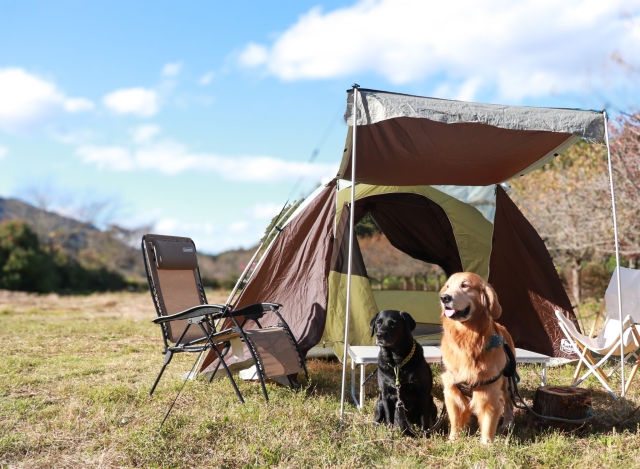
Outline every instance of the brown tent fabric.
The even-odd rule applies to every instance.
[[[576,319],[570,301],[562,285],[550,256],[540,236],[501,187],[497,186],[496,209],[494,227],[493,249],[491,257],[489,282],[496,290],[503,312],[499,320],[509,331],[517,347],[552,356],[574,358],[561,350],[562,332],[558,326],[554,312],[557,308],[576,323]]]
[[[394,247],[414,258],[425,262],[440,265],[448,275],[463,271],[462,263],[451,223],[442,207],[433,201],[421,195],[409,193],[394,193],[373,196],[358,200],[354,216],[357,221],[369,212]]]
[[[287,224],[264,256],[238,301],[236,309],[255,303],[264,302],[279,303],[283,305],[280,311],[298,342],[303,355],[320,341],[325,325],[327,304],[329,264],[333,239],[333,224],[335,216],[335,201],[336,193],[335,182],[331,182],[300,215]],[[277,315],[268,315],[260,322],[265,327],[277,324],[278,320]],[[203,371],[213,371],[208,367],[215,360],[215,354],[210,353],[204,363]],[[253,323],[248,323],[246,329],[251,329],[255,327]],[[231,363],[235,360],[231,356],[226,363]]]
[[[504,129],[480,123],[461,123],[449,124],[420,118],[400,117],[357,128],[356,181],[362,183],[386,185],[449,185],[484,186],[499,183],[521,174],[547,156],[557,155],[577,139],[571,134],[541,131]],[[350,179],[351,169],[351,133],[350,131],[338,176]]]

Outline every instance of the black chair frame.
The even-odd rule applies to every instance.
[[[299,361],[308,380],[309,376],[304,359],[298,344],[287,323],[279,312],[280,304],[274,303],[257,303],[235,310],[226,305],[208,304],[200,276],[199,268],[196,269],[198,279],[197,284],[199,293],[204,303],[171,315],[163,315],[155,284],[148,265],[149,261],[145,247],[145,236],[143,236],[142,243],[143,258],[151,295],[158,317],[153,319],[153,323],[160,325],[163,337],[165,360],[156,378],[150,391],[152,395],[160,379],[175,353],[192,352],[202,353],[210,349],[216,354],[218,361],[215,369],[211,375],[209,382],[213,379],[221,364],[233,386],[239,400],[244,404],[244,400],[232,375],[224,359],[231,348],[230,336],[239,337],[245,342],[258,371],[258,376],[265,400],[269,401],[264,379],[264,368],[257,352],[243,329],[247,321],[254,321],[258,328],[262,329],[259,319],[263,317],[265,312],[273,312],[278,316],[279,322],[276,326],[282,327],[298,352]],[[188,320],[175,345],[170,345],[168,325],[177,320]],[[191,326],[197,326],[202,332],[202,336],[188,342],[181,343]],[[232,319],[233,327],[218,331],[216,324],[222,324],[226,318]],[[237,317],[243,317],[242,323],[238,322]],[[293,383],[289,377],[289,382],[293,387]],[[218,350],[221,345],[223,350]]]

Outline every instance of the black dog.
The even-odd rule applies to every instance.
[[[392,310],[385,310],[380,312],[370,321],[371,335],[376,334],[376,344],[380,346],[378,358],[378,380],[380,396],[376,404],[374,419],[376,423],[396,424],[407,435],[415,435],[411,424],[419,426],[422,431],[427,431],[437,418],[437,410],[432,397],[433,376],[429,365],[425,361],[422,346],[416,343],[411,333],[417,325],[409,313]]]

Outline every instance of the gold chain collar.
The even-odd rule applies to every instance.
[[[399,375],[400,369],[408,363],[412,357],[415,351],[416,347],[416,342],[414,339],[412,348],[410,352],[400,365],[398,366],[390,365],[393,366],[396,379],[395,382],[396,387],[400,387],[400,382]]]

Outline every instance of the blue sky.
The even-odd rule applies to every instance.
[[[638,107],[640,77],[612,59],[614,55],[640,67],[640,0],[507,2],[502,0],[433,2],[413,0],[377,1],[167,2],[29,1],[0,3],[0,197],[34,198],[34,193],[46,193],[50,208],[72,216],[106,200],[112,201],[112,220],[131,227],[152,223],[156,232],[192,236],[201,250],[215,253],[231,248],[252,246],[291,192],[298,177],[305,177],[295,197],[312,190],[319,182],[335,174],[347,132],[342,120],[346,90],[354,81],[365,87],[422,95],[498,103],[622,110]],[[304,164],[321,141],[320,153],[312,165]]]

